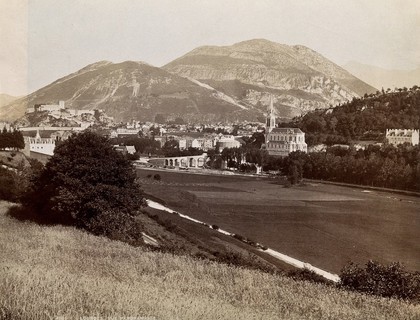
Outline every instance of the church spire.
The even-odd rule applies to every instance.
[[[274,108],[273,103],[273,98],[271,94],[270,95],[270,102],[268,110],[268,113],[266,121],[266,133],[268,133],[272,131],[272,129],[276,127],[276,120]]]

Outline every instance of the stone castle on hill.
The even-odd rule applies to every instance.
[[[307,145],[305,141],[305,133],[298,128],[276,128],[276,118],[274,109],[273,104],[273,100],[271,96],[270,103],[268,113],[266,120],[266,126],[265,145],[266,149],[270,155],[275,156],[287,156],[290,152],[298,151],[307,152]]]

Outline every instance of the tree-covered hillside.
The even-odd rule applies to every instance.
[[[307,114],[302,117],[296,118],[290,123],[281,123],[279,127],[293,126],[298,127],[306,133],[306,140],[309,145],[313,145],[323,143],[330,145],[338,143],[347,143],[359,140],[373,140],[380,141],[384,138],[386,129],[395,128],[418,129],[420,126],[420,89],[417,85],[410,88],[401,88],[393,90],[389,89],[375,92],[377,94],[367,94],[362,98],[354,98],[352,101],[328,110],[316,110]]]

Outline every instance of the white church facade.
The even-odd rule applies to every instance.
[[[272,96],[270,99],[270,104],[266,121],[265,147],[269,154],[273,156],[288,156],[289,153],[297,151],[307,152],[307,145],[305,141],[305,133],[298,128],[276,128],[276,118],[273,103]]]

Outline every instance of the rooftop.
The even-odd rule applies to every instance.
[[[270,132],[272,133],[276,133],[291,134],[297,134],[304,133],[298,128],[272,128],[274,129]]]

